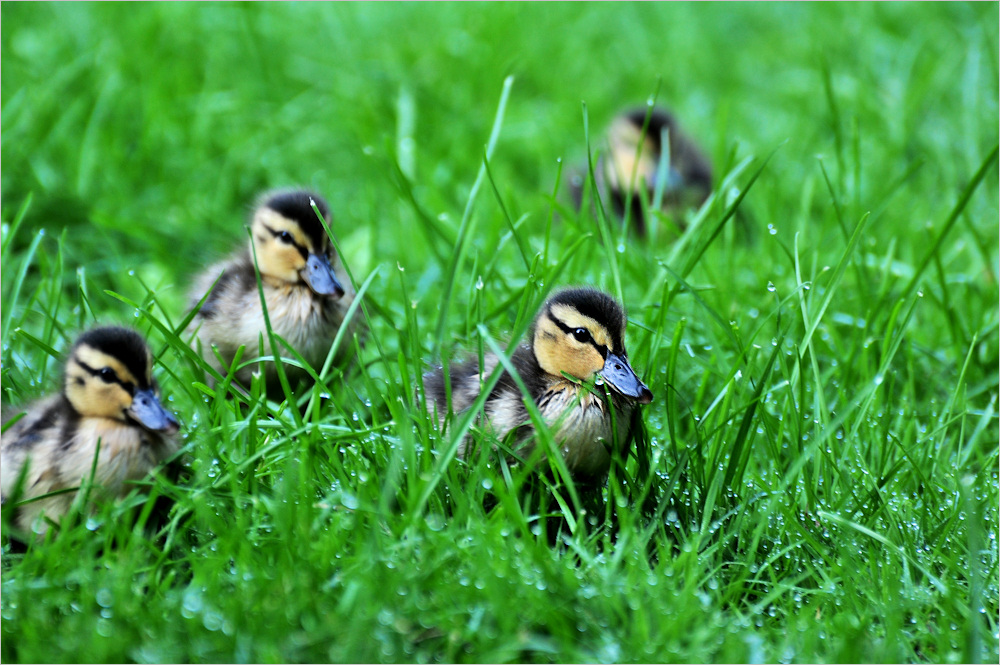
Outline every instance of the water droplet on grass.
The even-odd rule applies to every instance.
[[[102,588],[97,591],[95,598],[99,605],[104,608],[108,608],[113,606],[114,597],[108,588]]]
[[[441,531],[445,525],[445,520],[441,515],[434,513],[426,515],[425,522],[430,530],[435,531]]]

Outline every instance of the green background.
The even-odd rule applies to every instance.
[[[997,661],[998,4],[88,4],[2,4],[2,362],[4,415],[57,385],[62,351],[94,321],[128,322],[149,336],[163,390],[182,421],[190,477],[178,485],[158,478],[152,488],[177,502],[158,535],[129,524],[143,510],[141,495],[66,524],[59,536],[22,554],[3,548],[3,660],[222,661]],[[413,398],[418,376],[444,358],[460,358],[520,334],[549,288],[589,283],[620,296],[629,308],[629,357],[657,398],[644,412],[653,472],[647,490],[608,488],[614,530],[585,527],[553,548],[493,465],[440,462],[455,439],[439,434]],[[300,423],[287,411],[243,410],[194,386],[203,377],[175,337],[193,275],[243,242],[249,205],[263,189],[308,186],[328,198],[343,259],[366,292],[369,339],[352,368],[332,371],[322,391],[332,397]],[[716,197],[676,240],[667,218],[645,242],[570,205],[566,182],[604,148],[600,134],[617,112],[652,99],[672,109],[713,160]],[[495,123],[489,175],[475,185]],[[482,509],[487,489],[502,499],[492,512]]]

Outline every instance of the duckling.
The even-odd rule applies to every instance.
[[[574,479],[586,483],[603,482],[610,468],[613,445],[624,451],[628,445],[631,416],[636,404],[649,404],[653,395],[629,364],[624,342],[627,317],[624,308],[611,296],[590,288],[571,288],[555,293],[543,304],[532,325],[530,344],[519,347],[511,357],[511,362],[546,422],[553,427],[554,438]],[[484,411],[491,431],[501,440],[514,429],[526,426],[530,435],[531,422],[521,392],[510,373],[504,372],[487,399]],[[452,406],[456,413],[468,408],[480,394],[482,382],[498,364],[497,356],[487,355],[480,370],[475,359],[450,369]],[[425,375],[426,402],[429,412],[436,411],[442,424],[447,406],[444,376],[440,368]],[[611,389],[609,400],[582,382],[606,383]],[[520,435],[519,455],[529,455],[534,445],[530,437]],[[471,453],[464,441],[457,454],[464,459]]]
[[[656,187],[662,182],[662,210],[666,212],[690,206],[700,206],[711,193],[712,175],[710,162],[693,140],[681,131],[675,117],[668,111],[657,109],[652,110],[646,133],[642,131],[647,112],[645,108],[636,108],[619,114],[613,120],[607,133],[608,149],[595,166],[595,181],[599,192],[610,199],[613,210],[620,217],[625,217],[626,203],[630,205],[629,215],[640,235],[645,235],[646,225],[639,198],[642,190],[652,204]],[[669,160],[665,172],[661,167],[662,133],[665,129],[669,134]],[[582,195],[582,179],[578,177],[571,184],[578,206]]]
[[[289,355],[284,347],[270,350],[254,264],[254,250],[272,330],[286,341],[317,371],[321,368],[354,297],[350,283],[338,275],[342,267],[322,224],[312,206],[313,202],[324,218],[330,220],[329,207],[320,196],[308,191],[289,190],[266,194],[260,198],[252,214],[250,245],[205,271],[196,281],[191,292],[191,309],[211,290],[189,329],[195,329],[204,359],[224,376],[227,371],[218,361],[211,348],[215,346],[227,365],[231,363],[239,346],[246,346],[245,361],[256,355]],[[275,364],[267,363],[265,377],[269,394],[279,394]],[[236,379],[248,387],[256,367],[247,366],[236,372]],[[307,376],[305,371],[286,364],[285,371],[291,383]],[[348,344],[342,344],[337,359],[345,357]],[[258,346],[261,336],[265,341],[266,351]],[[352,331],[359,327],[352,322]]]
[[[66,366],[62,392],[28,406],[23,417],[0,436],[0,487],[3,504],[11,497],[28,500],[53,492],[75,488],[90,477],[93,467],[96,496],[111,498],[124,496],[130,489],[128,481],[138,480],[178,451],[178,420],[159,402],[157,385],[151,374],[152,358],[146,343],[138,333],[127,328],[109,326],[92,329],[80,336],[71,349]],[[20,505],[15,519],[17,526],[27,532],[46,533],[47,523],[35,521],[43,512],[49,520],[59,521],[72,506],[76,490]]]

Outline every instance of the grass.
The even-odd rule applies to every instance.
[[[2,393],[5,413],[57,387],[61,356],[78,332],[100,321],[127,322],[149,337],[167,403],[182,419],[188,475],[177,483],[158,475],[141,490],[175,502],[162,517],[142,495],[84,512],[23,554],[2,546],[2,657],[4,661],[839,661],[996,662],[998,657],[998,367],[997,4],[787,5],[181,5],[2,4]],[[517,491],[525,479],[485,455],[463,463],[453,457],[467,419],[440,433],[414,396],[429,365],[508,347],[522,336],[545,293],[562,284],[592,284],[622,297],[629,309],[629,356],[656,398],[643,412],[649,455],[617,470],[607,489],[608,526],[583,518],[552,547],[542,519]],[[300,410],[211,390],[182,338],[185,292],[194,273],[245,239],[245,209],[261,189],[292,184],[314,187],[332,203],[334,235],[363,299],[369,337],[348,368],[328,367]],[[618,109],[653,97],[673,109],[714,160],[715,197],[673,242],[662,218],[649,242],[639,241],[587,204],[579,214],[568,204],[567,179],[603,148],[599,133]]]

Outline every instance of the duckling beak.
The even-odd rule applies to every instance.
[[[326,257],[315,254],[309,254],[306,267],[301,273],[302,277],[307,284],[317,295],[332,295],[336,298],[340,298],[345,294],[345,290],[335,276],[329,261]]]
[[[622,395],[634,398],[641,404],[649,404],[652,400],[653,395],[646,385],[642,383],[626,359],[615,354],[609,353],[606,359],[604,367],[598,374]]]
[[[175,433],[179,428],[178,422],[174,416],[162,406],[158,399],[151,389],[137,390],[134,395],[131,407],[126,412],[130,417],[149,430],[158,432]]]

